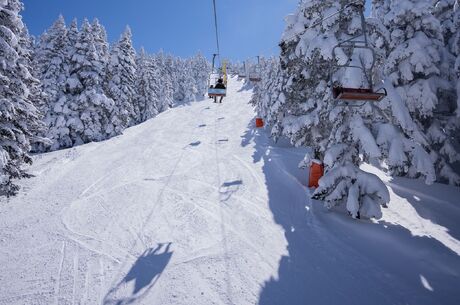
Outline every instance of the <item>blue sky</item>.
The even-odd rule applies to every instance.
[[[74,17],[80,21],[85,17],[91,20],[97,17],[106,28],[110,42],[116,41],[127,24],[132,28],[135,47],[138,49],[142,46],[148,51],[152,53],[162,49],[175,55],[186,57],[195,54],[200,51],[210,58],[215,49],[213,21],[212,0],[133,0],[132,2],[124,0],[23,0],[25,7],[23,18],[31,33],[36,36],[40,34],[56,20],[59,14],[63,14],[68,24]],[[221,41],[221,52],[224,57],[234,60],[242,60],[259,55],[273,55],[278,54],[277,46],[284,28],[284,17],[296,10],[298,0],[217,0]]]
[[[96,16],[106,28],[110,41],[115,41],[128,23],[132,29],[134,44],[137,49],[143,46],[150,52],[155,52],[161,49],[179,56],[190,56],[200,51],[207,56],[211,55],[215,50],[212,8],[212,0],[135,0],[131,1],[121,0],[24,0],[25,8],[23,18],[31,33],[36,36],[40,34],[53,23],[61,12],[68,23],[75,17],[81,21],[85,16],[91,20]],[[221,40],[221,53],[226,57],[232,59],[245,59],[263,52],[267,55],[277,53],[277,45],[284,27],[284,17],[295,10],[298,0],[217,0]]]

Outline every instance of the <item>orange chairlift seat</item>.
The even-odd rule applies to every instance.
[[[353,88],[339,87],[337,86],[333,88],[333,95],[334,99],[342,100],[347,101],[373,101],[378,102],[387,96],[386,90],[383,87],[384,92],[375,92],[371,89],[363,88]]]

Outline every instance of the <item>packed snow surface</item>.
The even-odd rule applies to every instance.
[[[310,191],[305,187],[308,173],[296,167],[305,155],[305,149],[294,149],[283,143],[274,144],[268,137],[268,131],[254,129],[254,110],[248,105],[252,92],[235,79],[231,79],[228,96],[221,105],[209,100],[178,106],[107,141],[37,156],[31,171],[35,177],[21,182],[22,189],[18,197],[0,200],[0,304],[239,304],[415,304],[460,304],[460,192],[458,188],[441,185],[426,186],[419,180],[392,179],[370,165],[362,168],[381,177],[389,188],[391,200],[380,221],[354,220],[341,211],[327,211],[320,203],[309,200]]]

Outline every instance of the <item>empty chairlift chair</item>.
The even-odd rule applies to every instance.
[[[257,65],[252,68],[249,74],[249,80],[252,82],[260,82],[262,79],[261,75],[260,60],[260,56],[257,56]]]
[[[258,69],[255,69],[249,73],[249,80],[252,82],[260,82],[262,78],[261,79],[261,75]]]
[[[341,42],[333,48],[333,56],[335,64],[331,68],[331,78],[330,76],[333,97],[337,104],[342,104],[348,106],[361,106],[366,102],[379,102],[388,95],[384,88],[374,89],[373,78],[372,80],[375,62],[375,52],[369,45],[368,41],[364,16],[364,7],[361,3],[351,4],[360,9],[362,33],[345,41]],[[361,86],[344,85],[339,77],[340,71],[344,75],[355,76],[359,75],[364,78]],[[338,60],[343,55],[348,56],[345,62]],[[353,74],[352,70],[358,72]]]
[[[243,66],[240,70],[239,69],[238,76],[240,78],[245,78],[247,77],[246,72],[246,65],[244,61]]]

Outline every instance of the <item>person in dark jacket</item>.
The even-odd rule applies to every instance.
[[[215,86],[213,87],[216,89],[226,89],[225,84],[224,86],[223,79],[221,78],[219,78]],[[220,103],[222,103],[223,97],[222,95],[220,98],[219,104]],[[214,102],[217,103],[217,98],[216,95],[214,98]]]

